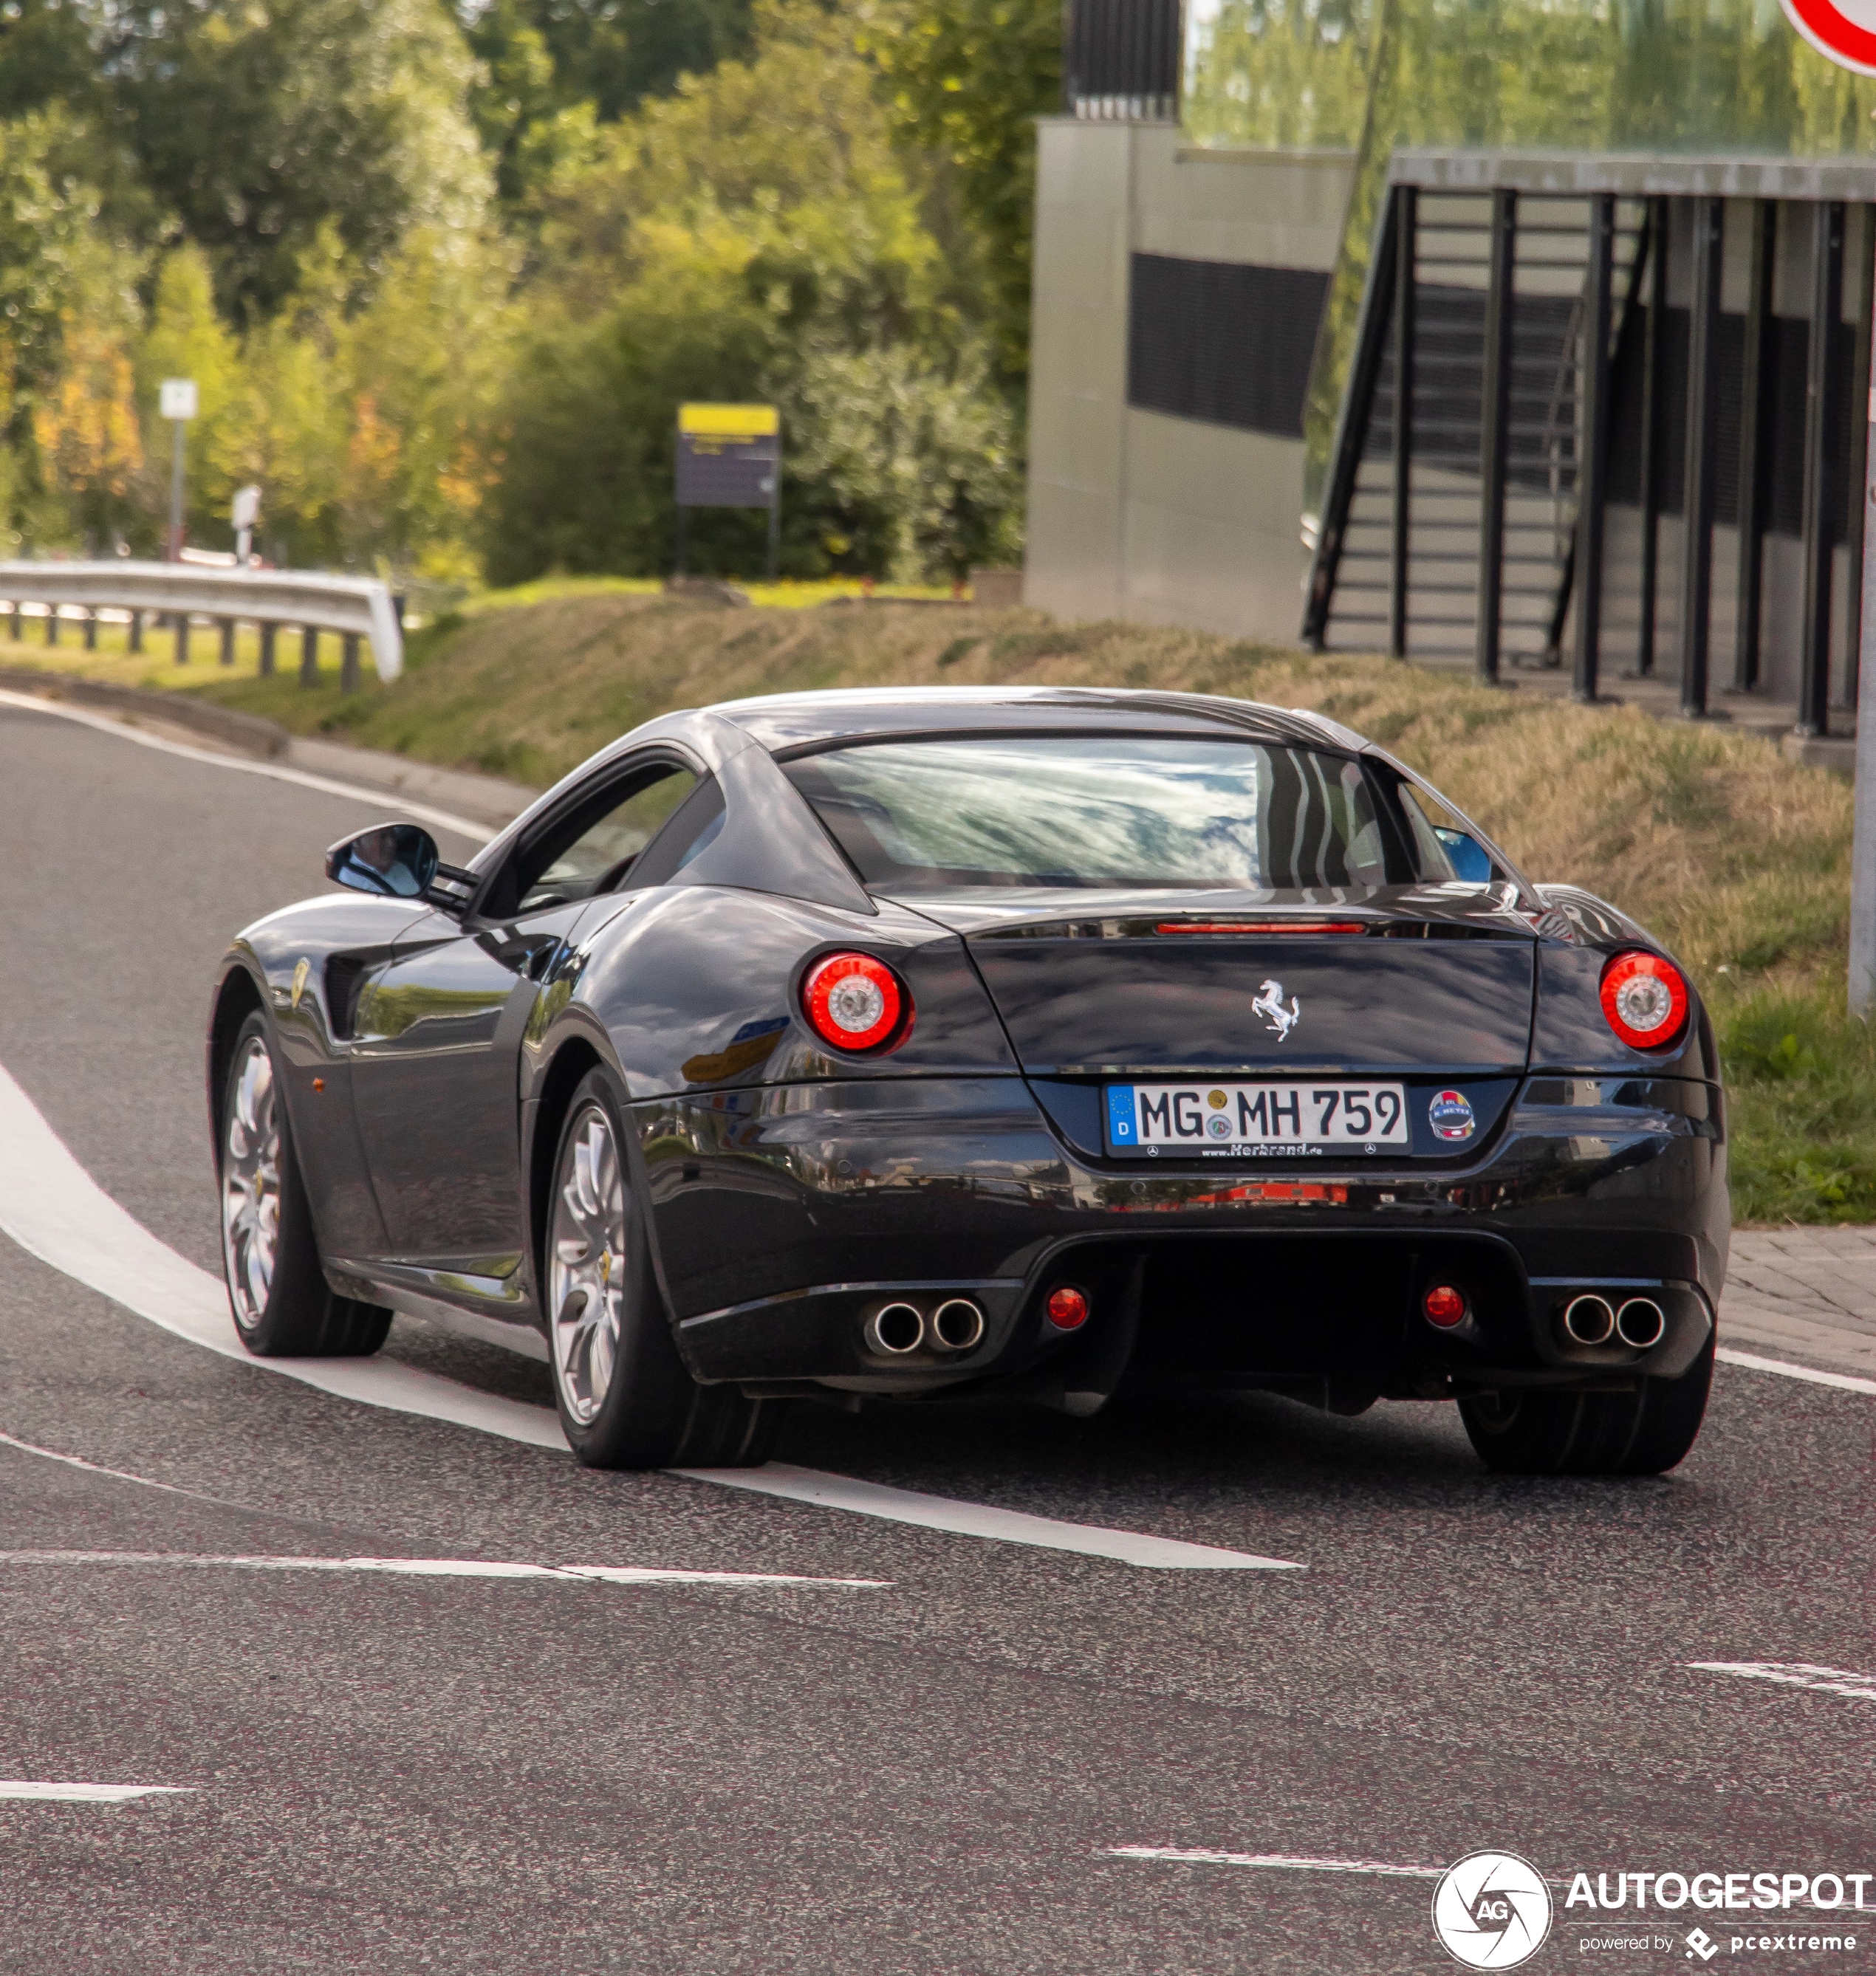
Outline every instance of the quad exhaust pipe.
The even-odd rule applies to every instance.
[[[1615,1312],[1607,1299],[1597,1294],[1589,1293],[1577,1296],[1565,1308],[1562,1322],[1566,1333],[1578,1344],[1592,1346],[1607,1343],[1615,1331]]]
[[[1634,1297],[1624,1303],[1616,1314],[1615,1332],[1624,1343],[1634,1349],[1644,1349],[1658,1343],[1666,1332],[1665,1315],[1658,1303],[1647,1297]]]
[[[876,1353],[889,1357],[902,1357],[914,1352],[924,1339],[925,1316],[916,1307],[907,1303],[896,1302],[886,1304],[867,1319],[862,1331],[867,1346]]]
[[[1565,1307],[1562,1318],[1563,1329],[1572,1342],[1591,1347],[1616,1341],[1633,1349],[1647,1349],[1658,1343],[1666,1332],[1666,1317],[1660,1305],[1650,1297],[1637,1296],[1625,1299],[1617,1309],[1605,1297],[1591,1292],[1575,1296]]]
[[[928,1316],[909,1301],[887,1303],[868,1316],[862,1328],[865,1348],[877,1355],[893,1358],[907,1358],[923,1346],[936,1353],[951,1355],[969,1352],[981,1342],[986,1333],[986,1319],[979,1305],[968,1297],[951,1297],[938,1304]]]

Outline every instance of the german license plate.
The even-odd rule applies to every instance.
[[[1105,1089],[1108,1146],[1113,1154],[1152,1156],[1172,1151],[1187,1154],[1261,1153],[1271,1151],[1364,1152],[1406,1146],[1410,1142],[1403,1087],[1399,1084],[1222,1082],[1109,1085]]]

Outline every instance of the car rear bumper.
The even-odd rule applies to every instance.
[[[1728,1222],[1723,1124],[1718,1092],[1702,1084],[1546,1077],[1527,1079],[1488,1141],[1466,1163],[1385,1162],[1123,1165],[1071,1147],[1052,1127],[1020,1078],[905,1079],[748,1088],[635,1106],[660,1269],[686,1359],[701,1378],[763,1385],[807,1381],[862,1390],[916,1392],[978,1382],[1089,1385],[1129,1358],[1215,1382],[1271,1385],[1327,1399],[1523,1385],[1618,1382],[1684,1370],[1708,1339],[1724,1273]],[[1577,1344],[1561,1329],[1564,1306],[1586,1292],[1658,1303],[1666,1329],[1651,1349]],[[866,1319],[889,1301],[910,1303],[928,1321],[919,1348],[890,1356],[867,1341]],[[982,1311],[983,1337],[968,1350],[948,1350],[929,1338],[937,1303],[961,1296]],[[1050,1289],[1069,1282],[1088,1292],[1093,1315],[1073,1335],[1056,1330],[1042,1310]],[[1464,1322],[1441,1332],[1420,1315],[1424,1289],[1436,1279],[1456,1283],[1469,1302]]]

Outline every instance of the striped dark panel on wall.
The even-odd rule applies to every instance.
[[[1136,408],[1287,437],[1301,437],[1310,370],[1330,277],[1325,272],[1285,268],[1242,265],[1136,252],[1131,260],[1128,403]]]

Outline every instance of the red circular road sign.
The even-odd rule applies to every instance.
[[[1804,38],[1833,62],[1861,74],[1876,75],[1876,0],[1782,0],[1787,17]]]

